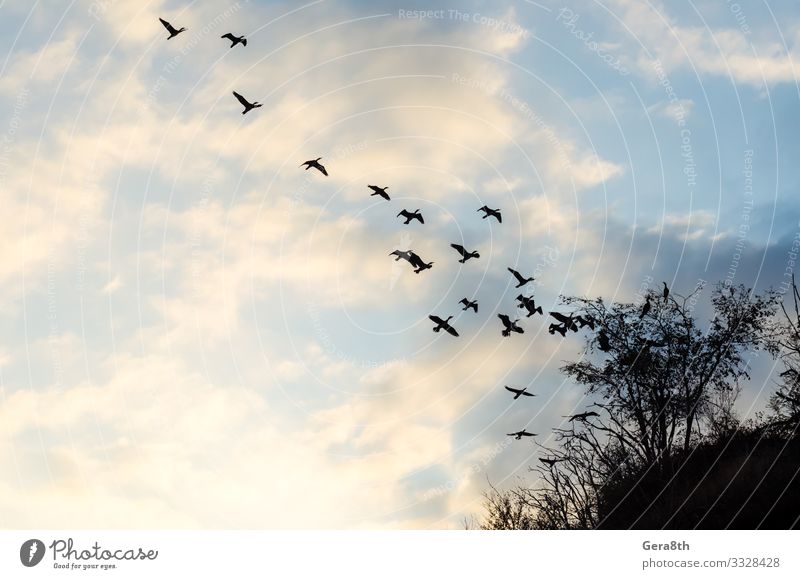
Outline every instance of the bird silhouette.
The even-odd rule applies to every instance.
[[[438,332],[443,329],[449,333],[453,336],[458,337],[459,335],[457,331],[449,324],[449,320],[454,316],[450,316],[444,320],[437,316],[433,315],[429,315],[430,320],[437,324],[433,329],[434,332]]]
[[[567,327],[561,324],[550,324],[548,331],[553,336],[556,332],[561,333],[562,337],[566,337]]]
[[[378,195],[388,201],[390,200],[390,196],[386,193],[386,189],[388,189],[388,186],[382,188],[377,186],[371,185],[367,186],[374,192],[370,196]]]
[[[328,176],[328,173],[325,167],[319,162],[322,157],[318,157],[318,158],[304,162],[299,166],[305,166],[305,170],[307,171],[311,168],[314,168],[321,172],[323,175]]]
[[[565,330],[570,330],[574,332],[578,332],[578,326],[572,314],[566,316],[558,312],[549,312],[550,316],[554,317],[557,320],[564,326]]]
[[[598,337],[597,337],[599,349],[604,352],[608,352],[611,348],[608,336],[605,332],[601,330],[598,334]]]
[[[170,35],[168,38],[168,40],[187,30],[185,27],[179,29],[175,29],[169,22],[161,18],[159,18],[160,21],[169,33]]]
[[[458,244],[451,244],[451,247],[460,253],[462,257],[459,261],[461,263],[465,263],[468,259],[475,258],[479,258],[480,254],[476,251],[469,252],[462,246]]]
[[[252,104],[248,101],[241,95],[233,90],[233,94],[240,103],[244,106],[243,115],[255,108],[259,108],[263,105],[255,101]]]
[[[485,213],[481,219],[485,219],[491,216],[495,218],[499,222],[497,223],[502,223],[502,218],[501,214],[500,209],[491,209],[485,205],[477,210]]]
[[[575,316],[574,320],[579,324],[580,329],[581,329],[587,326],[592,330],[596,329],[595,328],[595,322],[594,318],[588,315],[583,316],[579,315],[580,316]]]
[[[505,337],[509,337],[511,332],[515,332],[521,334],[525,333],[523,329],[517,325],[517,320],[512,321],[507,315],[503,314],[498,314],[498,318],[500,319],[504,326],[504,328],[501,333]]]
[[[520,303],[518,307],[526,309],[528,313],[526,317],[530,317],[536,313],[543,315],[543,311],[541,306],[537,307],[533,298],[527,297],[521,294],[517,296],[517,299]]]
[[[413,212],[410,212],[404,209],[398,213],[397,217],[401,216],[405,218],[404,224],[407,225],[414,219],[418,220],[422,224],[424,224],[424,220],[421,213],[419,209],[417,209]]]
[[[568,417],[570,422],[573,422],[575,420],[584,421],[591,417],[598,417],[599,415],[597,412],[592,411],[586,412],[573,415]]]
[[[473,309],[475,313],[478,313],[478,301],[471,301],[466,298],[464,298],[458,302],[465,306],[461,309],[464,311],[471,308]]]
[[[663,295],[664,303],[667,303],[669,295],[670,290],[665,282],[662,282],[663,286]]]
[[[395,250],[388,255],[395,256],[395,261],[399,261],[400,259],[404,259],[410,263],[411,263],[412,257],[411,257],[413,252],[409,250],[407,251],[399,250]]]
[[[648,295],[646,298],[645,304],[643,305],[639,318],[641,319],[643,318],[650,312],[651,308],[651,297]]]
[[[247,39],[243,36],[237,37],[231,33],[227,33],[223,35],[222,34],[221,38],[230,40],[232,43],[230,47],[231,48],[235,47],[238,44],[242,44],[243,46],[247,46]]]
[[[539,458],[539,461],[547,465],[551,468],[557,464],[557,463],[562,461],[564,459],[562,459],[561,459]]]
[[[433,262],[426,263],[422,260],[420,256],[415,253],[416,252],[410,251],[410,262],[414,268],[414,273],[418,274],[424,270],[432,268]]]
[[[522,396],[533,397],[537,395],[527,392],[527,388],[517,389],[507,386],[503,386],[506,390],[515,394],[514,401]]]
[[[507,268],[510,273],[515,277],[518,283],[515,287],[519,288],[525,285],[530,282],[534,281],[534,277],[526,278],[517,271],[511,268]]]
[[[530,433],[523,429],[523,430],[516,432],[512,433],[508,433],[507,436],[510,436],[515,437],[516,440],[521,440],[523,436],[524,437],[531,437],[536,436],[538,435],[534,433]]]

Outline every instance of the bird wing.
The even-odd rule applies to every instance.
[[[558,312],[550,312],[550,315],[559,321],[563,323],[569,323],[570,319],[562,314]]]
[[[171,34],[177,33],[177,30],[167,21],[161,18],[159,18],[160,21],[167,30]]]
[[[421,214],[417,214],[416,216],[419,220],[421,224],[424,224],[424,220]]]
[[[534,397],[535,395],[531,393],[524,391],[523,390],[522,395],[525,396]]]
[[[425,265],[423,261],[420,256],[419,256],[413,252],[410,252],[409,262],[416,267],[421,267]]]
[[[500,213],[498,212],[497,211],[495,215],[499,223],[502,223],[502,217]]]
[[[318,163],[316,165],[319,170],[323,175],[328,176],[328,173],[325,167],[322,165]]]
[[[438,324],[443,324],[444,322],[442,319],[437,316],[433,315],[429,315],[429,319],[435,323]]]
[[[505,386],[505,389],[515,394],[519,394],[523,393],[523,391],[519,389],[515,389],[508,386]]]
[[[459,335],[457,331],[451,326],[448,325],[446,328],[446,331],[452,335],[456,337],[460,336]]]
[[[524,431],[520,433],[522,436],[535,436],[537,435],[533,433],[529,433],[525,431]]]
[[[245,38],[241,40],[241,42],[246,48],[247,44],[247,39]]]
[[[475,313],[478,313],[478,308],[479,306],[477,302],[475,302],[472,304],[474,307]]]
[[[407,217],[408,215],[406,211],[407,210],[402,210],[397,214],[397,218],[398,217],[402,216]]]
[[[510,319],[507,315],[503,314],[498,314],[499,318],[506,327],[510,327],[511,323]]]
[[[250,106],[250,103],[241,95],[235,91],[233,91],[233,94],[236,98],[242,105],[246,107]]]
[[[465,306],[469,306],[469,302],[467,298],[463,298],[463,299],[458,302],[465,305]]]
[[[227,39],[231,41],[234,41],[235,39],[232,33],[227,33],[223,35],[219,38]]]
[[[507,268],[508,270],[517,280],[522,281],[523,281],[523,279],[520,273],[515,270],[511,268]]]
[[[466,252],[464,247],[458,244],[451,244],[451,247],[458,251],[462,256],[466,256]]]

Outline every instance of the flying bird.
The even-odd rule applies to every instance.
[[[401,259],[405,259],[411,263],[412,257],[412,251],[395,250],[389,254],[390,256],[395,255],[395,261],[399,261]]]
[[[595,321],[593,317],[588,315],[584,316],[579,315],[573,319],[579,324],[579,328],[581,329],[587,326],[592,330],[596,329],[595,328]]]
[[[221,38],[230,40],[232,43],[230,47],[231,48],[235,47],[238,44],[242,44],[243,46],[247,46],[247,39],[243,36],[237,37],[231,33],[227,33],[223,35],[222,34]]]
[[[458,244],[451,244],[451,247],[460,253],[462,257],[459,261],[461,263],[465,263],[468,259],[473,258],[479,258],[480,254],[476,251],[469,252],[462,246]]]
[[[527,388],[517,389],[507,386],[503,386],[506,390],[515,394],[514,399],[515,400],[522,396],[533,397],[537,395],[527,392]]]
[[[443,329],[455,337],[459,336],[458,332],[449,324],[449,320],[454,316],[450,316],[444,320],[437,316],[433,315],[429,315],[430,320],[437,324],[433,329],[434,332],[438,332]]]
[[[572,314],[566,316],[558,312],[549,312],[549,314],[560,322],[564,326],[565,330],[570,330],[574,332],[578,332],[578,327]]]
[[[517,271],[511,268],[507,268],[510,273],[515,277],[518,283],[515,287],[519,288],[525,285],[530,282],[534,281],[534,277],[525,278]]]
[[[413,212],[410,212],[404,209],[398,213],[397,217],[401,216],[405,218],[404,224],[407,225],[414,219],[418,220],[422,224],[424,224],[424,220],[421,213],[419,209],[417,209]]]
[[[311,168],[314,168],[321,172],[323,175],[328,176],[328,173],[325,167],[319,162],[322,157],[318,157],[318,158],[304,162],[299,166],[305,166],[305,170],[307,171]]]
[[[667,303],[669,295],[669,291],[670,291],[666,283],[662,281],[663,287],[663,295],[664,303]]]
[[[563,325],[559,324],[550,324],[548,331],[553,336],[556,332],[561,333],[562,337],[566,337],[567,327]]]
[[[388,201],[390,200],[390,196],[386,193],[386,189],[388,189],[388,186],[382,188],[377,186],[371,185],[367,186],[374,192],[370,196],[378,195]]]
[[[591,411],[590,412],[586,412],[573,415],[568,417],[570,422],[575,420],[584,421],[590,417],[596,417],[600,415],[597,412]]]
[[[564,459],[555,459],[543,458],[539,458],[539,461],[547,465],[551,468],[557,464],[557,463],[562,461]]]
[[[521,304],[517,307],[524,308],[529,312],[526,317],[530,317],[536,313],[543,315],[543,311],[541,306],[537,307],[533,298],[524,296],[521,294],[517,296],[517,299]]]
[[[643,318],[650,312],[651,308],[651,297],[648,295],[646,298],[645,304],[643,305],[639,318],[641,319]]]
[[[418,274],[424,270],[432,268],[433,262],[425,263],[415,252],[411,251],[410,254],[410,262],[414,268],[414,273]]]
[[[255,108],[261,107],[263,105],[254,100],[253,104],[248,101],[241,95],[233,90],[233,94],[240,103],[244,106],[243,115]]]
[[[160,21],[169,33],[170,35],[168,38],[168,40],[187,30],[185,27],[179,29],[175,29],[169,22],[161,18],[159,18]]]
[[[482,218],[483,220],[489,217],[493,217],[499,222],[497,223],[502,223],[502,218],[501,214],[500,209],[491,209],[487,206],[484,206],[478,209],[479,212],[482,211],[485,213]]]
[[[478,301],[471,301],[466,298],[464,298],[458,302],[465,306],[461,309],[464,311],[471,308],[474,310],[474,313],[478,313]]]
[[[523,329],[517,325],[517,320],[511,321],[508,315],[502,314],[498,314],[498,317],[504,325],[504,329],[502,331],[502,335],[505,337],[509,337],[511,332],[515,332],[520,334],[525,333]]]
[[[515,437],[516,440],[521,440],[523,436],[524,437],[530,437],[537,436],[537,434],[527,432],[524,428],[523,430],[516,432],[507,434],[507,436],[510,436]]]

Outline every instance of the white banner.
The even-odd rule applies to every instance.
[[[798,533],[770,531],[694,531],[680,532],[614,531],[536,532],[464,531],[94,531],[26,530],[22,531],[0,531],[0,578],[85,577],[133,578],[226,577],[318,577],[329,576],[355,578],[464,577],[579,577],[677,577],[799,577]]]

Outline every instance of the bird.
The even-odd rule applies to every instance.
[[[434,332],[438,332],[443,329],[455,337],[459,336],[458,332],[449,324],[449,320],[454,316],[451,316],[444,320],[437,316],[433,315],[429,315],[430,320],[437,324],[433,329]]]
[[[541,306],[537,307],[533,298],[527,297],[521,294],[516,298],[521,304],[517,307],[524,308],[529,312],[526,317],[530,317],[536,313],[543,315],[543,311]]]
[[[651,309],[651,297],[648,295],[646,298],[645,304],[643,305],[639,318],[641,319],[648,314]]]
[[[597,338],[599,349],[604,352],[608,352],[611,348],[608,336],[605,332],[601,330],[598,334]]]
[[[511,436],[515,437],[516,440],[521,440],[523,436],[524,437],[530,437],[537,436],[537,434],[527,432],[524,428],[523,430],[516,432],[512,433],[508,433],[507,436]]]
[[[320,171],[323,175],[328,176],[328,173],[325,167],[319,162],[322,157],[318,157],[318,158],[304,162],[299,166],[305,166],[306,171],[312,167]]]
[[[413,212],[410,212],[404,209],[397,214],[397,218],[401,216],[405,218],[404,224],[407,225],[414,219],[418,220],[422,224],[424,224],[424,220],[421,213],[419,209],[417,209]]]
[[[410,254],[410,262],[414,268],[414,273],[418,274],[423,271],[431,268],[434,262],[425,263],[415,252],[411,251]]]
[[[573,422],[575,420],[584,421],[590,417],[596,417],[600,415],[597,412],[592,411],[586,412],[573,415],[568,417],[570,422]]]
[[[459,263],[465,263],[468,259],[473,258],[478,258],[481,256],[477,251],[469,252],[462,246],[458,244],[451,244],[451,247],[460,253],[462,257],[459,261]]]
[[[527,388],[517,389],[507,386],[503,386],[506,390],[515,394],[514,399],[515,400],[522,396],[533,397],[537,395],[527,392]]]
[[[372,196],[378,195],[388,201],[390,200],[390,196],[386,193],[386,189],[388,189],[388,186],[382,188],[377,186],[372,185],[368,185],[368,188],[372,189],[373,193],[369,195]]]
[[[534,281],[534,277],[526,278],[522,276],[519,272],[511,268],[507,268],[510,273],[515,277],[518,283],[515,287],[519,288],[525,285],[530,282]]]
[[[184,26],[180,29],[176,29],[167,21],[161,18],[158,18],[162,24],[170,34],[168,40],[187,30]]]
[[[458,302],[464,305],[462,309],[464,312],[468,309],[472,308],[475,313],[478,313],[478,301],[471,301],[466,298],[464,298]]]
[[[547,465],[551,468],[557,463],[562,461],[564,459],[555,459],[543,458],[539,458],[539,461]]]
[[[500,319],[504,326],[504,330],[502,330],[502,335],[505,337],[509,337],[511,332],[515,332],[520,334],[525,333],[523,329],[517,325],[517,320],[511,321],[508,315],[502,314],[498,314],[498,318]]]
[[[390,256],[395,255],[395,261],[399,261],[400,259],[404,259],[410,262],[411,264],[412,260],[412,256],[413,252],[409,250],[407,251],[399,250],[395,250],[389,254]]]
[[[230,33],[226,33],[219,38],[221,38],[230,40],[232,43],[230,47],[231,48],[235,47],[238,44],[242,44],[243,46],[247,46],[247,39],[243,36],[238,37]]]
[[[498,223],[502,223],[502,218],[501,214],[500,209],[491,209],[485,205],[477,210],[479,211],[484,211],[484,215],[481,219],[485,219],[491,216],[497,219]]]
[[[561,333],[562,337],[566,337],[567,328],[563,325],[559,324],[550,324],[548,331],[553,336],[556,332]]]
[[[255,108],[261,107],[263,105],[254,100],[253,104],[248,101],[241,95],[233,90],[233,94],[240,103],[244,106],[243,115]]]
[[[669,295],[669,291],[670,291],[666,283],[662,281],[663,287],[664,285],[663,291],[663,295],[664,303],[668,303],[667,302]]]
[[[566,316],[558,312],[549,312],[549,314],[560,322],[564,326],[565,330],[570,330],[574,332],[578,332],[578,327],[573,318],[573,315]]]
[[[581,329],[587,326],[593,331],[595,327],[595,321],[593,317],[588,315],[582,316],[575,316],[575,320],[579,325],[580,329]]]

